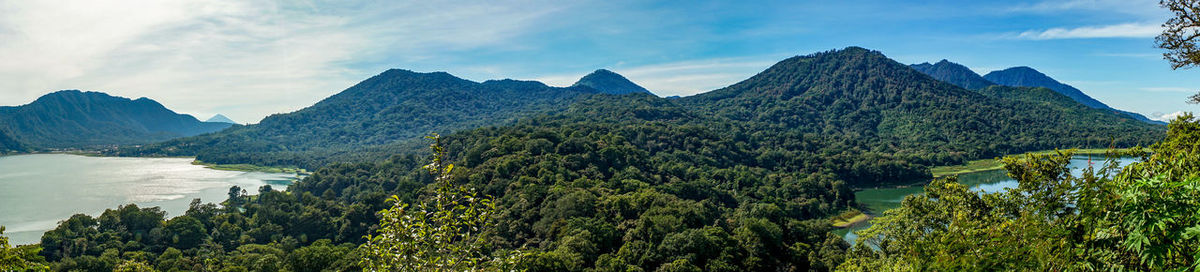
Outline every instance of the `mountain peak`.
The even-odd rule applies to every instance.
[[[1101,102],[1096,100],[1070,85],[1064,84],[1030,67],[1024,66],[1018,66],[988,73],[984,78],[1001,85],[1021,87],[1045,87],[1065,95],[1089,107],[1104,109],[1110,109],[1110,107]]]
[[[952,84],[967,89],[976,90],[996,84],[989,81],[963,65],[943,59],[935,64],[924,63],[911,65],[911,67],[938,80]]]
[[[927,92],[966,92],[951,88],[933,88],[929,85],[940,85],[944,84],[926,76],[904,64],[899,63],[889,58],[880,52],[859,47],[848,47],[844,49],[827,51],[808,55],[792,57],[779,62],[750,78],[725,88],[697,95],[693,100],[722,100],[735,97],[759,97],[788,100],[798,97],[809,99],[827,99],[832,100],[845,98],[851,101],[874,100],[896,95],[888,93],[879,93],[885,90],[882,86],[893,86],[904,85],[904,88],[923,90]],[[862,87],[831,86],[832,82]]]
[[[219,123],[223,123],[236,124],[238,123],[225,116],[221,114],[217,114],[212,117],[206,120],[205,122]]]
[[[571,86],[576,87],[583,86],[592,88],[603,93],[612,94],[643,93],[653,94],[650,91],[636,84],[619,74],[605,69],[599,69],[583,77]]]

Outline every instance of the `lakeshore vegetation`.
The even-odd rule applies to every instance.
[[[959,218],[958,207],[928,199],[904,202],[908,206],[935,203],[929,220],[889,224],[905,215],[888,212],[867,233],[886,238],[852,247],[832,232],[834,225],[863,220],[852,190],[861,187],[909,183],[934,177],[931,167],[962,164],[1003,155],[1064,147],[1065,148],[1133,147],[1161,141],[1146,158],[1168,166],[1172,160],[1189,161],[1191,153],[1162,153],[1195,138],[1194,119],[1178,119],[1170,129],[1083,105],[1062,94],[1038,88],[988,87],[986,92],[957,88],[883,56],[881,53],[856,47],[785,59],[752,78],[699,96],[666,99],[638,92],[615,95],[597,89],[596,84],[557,89],[534,82],[488,81],[475,83],[444,74],[390,70],[298,113],[274,115],[261,123],[150,145],[110,149],[108,155],[197,156],[201,162],[313,170],[308,177],[281,191],[263,185],[253,197],[231,187],[226,200],[195,201],[185,213],[170,217],[156,207],[115,206],[98,216],[74,215],[43,236],[40,244],[0,248],[16,269],[61,271],[333,271],[390,270],[399,267],[460,269],[442,259],[412,260],[409,256],[447,256],[448,252],[480,268],[530,271],[813,271],[868,269],[891,262],[897,269],[931,270],[987,265],[985,256],[976,261],[930,256],[951,256],[963,248],[942,248],[930,244],[949,238],[982,239],[982,237],[922,235],[904,230],[939,229]],[[1075,207],[1094,207],[1075,202],[1073,179],[1040,165],[1033,170],[1006,160],[1027,193],[1013,193],[1003,201],[967,203],[973,215],[1006,209],[981,222],[1005,223],[1006,228],[1057,224],[1036,221],[1050,214],[1066,218]],[[1064,258],[1029,264],[1036,269],[1118,260],[1114,267],[1177,267],[1195,262],[1183,254],[1112,247],[1111,258]],[[1135,229],[1156,227],[1154,222],[1139,226],[1089,225],[1116,228],[1112,238],[1100,242],[1156,248],[1169,238],[1151,229],[1139,230],[1146,240],[1125,240]],[[943,187],[958,190],[957,198],[974,199],[944,178],[931,183],[926,197],[938,197]],[[433,157],[426,152],[427,141],[415,138],[430,131],[448,132],[438,139]],[[1053,252],[1050,244],[1023,245],[1009,255],[996,256],[1021,258],[1020,252]],[[1067,203],[1024,217],[1017,205]],[[980,229],[987,224],[975,224],[963,229],[984,235],[1007,229]],[[1142,165],[1175,174],[1159,179],[1173,182],[1189,173]],[[448,241],[405,240],[408,234],[448,238]],[[1117,203],[1135,217],[1139,203]],[[1038,155],[1027,158],[1037,164],[1052,157]],[[1029,238],[1052,234],[1029,230]],[[1081,178],[1098,184],[1111,179]]]

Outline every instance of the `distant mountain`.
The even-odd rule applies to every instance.
[[[131,99],[111,96],[100,92],[83,92],[75,90],[68,90],[46,94],[28,105],[0,107],[0,122],[17,140],[38,148],[77,148],[115,145],[144,144],[181,137],[216,131],[229,127],[229,124],[201,122],[192,116],[173,112],[162,105],[148,98]]]
[[[981,89],[988,86],[995,85],[995,83],[989,81],[968,68],[962,65],[944,59],[934,64],[926,63],[910,65],[911,67],[934,78],[966,89],[975,90]]]
[[[571,86],[576,87],[586,86],[598,90],[602,93],[611,94],[644,93],[652,94],[650,91],[630,81],[626,78],[614,72],[604,69],[599,69],[583,77]]]
[[[678,99],[689,108],[700,109],[713,116],[726,118],[759,127],[751,131],[761,136],[781,139],[777,144],[784,145],[788,139],[810,134],[843,139],[848,146],[858,146],[864,150],[886,151],[894,156],[911,156],[911,161],[929,165],[946,163],[954,157],[928,157],[919,154],[957,154],[963,158],[984,158],[1035,150],[1072,147],[1098,146],[1112,139],[1122,146],[1150,143],[1162,135],[1163,128],[1087,107],[1067,109],[1063,106],[1050,106],[1017,92],[1006,97],[986,95],[937,81],[906,65],[898,63],[875,51],[852,47],[847,49],[789,58],[746,80],[725,88]]]
[[[1105,104],[1087,95],[1078,89],[1058,81],[1030,67],[1021,66],[988,73],[984,78],[1001,85],[1023,87],[1042,87],[1051,89],[1069,97],[1089,107],[1100,109],[1104,109],[1111,110],[1143,122],[1157,124],[1161,124],[1166,125],[1163,122],[1152,120],[1140,114],[1116,109],[1112,108]]]
[[[521,117],[564,108],[579,96],[598,93],[591,87],[556,88],[535,81],[491,80],[480,83],[459,78],[444,72],[421,73],[405,70],[392,69],[370,78],[311,106],[291,113],[270,115],[257,124],[236,127],[222,132],[175,140],[138,148],[126,148],[118,151],[118,155],[193,155],[204,162],[223,163],[252,163],[283,166],[297,166],[314,169],[336,155],[355,156],[352,151],[365,147],[383,145],[405,140],[418,139],[431,133],[448,133],[458,130],[508,124]]]
[[[1062,83],[1040,72],[1029,67],[1021,66],[998,71],[994,71],[985,75],[984,78],[1001,85],[1023,87],[1042,87],[1051,89],[1063,94],[1087,106],[1094,108],[1108,109],[1109,107],[1103,103],[1092,98],[1081,91],[1071,86]]]
[[[205,122],[216,123],[221,123],[238,124],[238,123],[221,114],[217,114],[212,117],[206,120]]]

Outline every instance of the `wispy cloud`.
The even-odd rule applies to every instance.
[[[206,117],[219,112],[241,121],[253,122],[269,114],[300,109],[401,61],[433,58],[483,48],[491,50],[522,47],[521,38],[565,5],[551,5],[535,0],[516,3],[421,1],[398,3],[324,3],[318,8],[301,1],[182,0],[178,1],[126,0],[118,1],[0,1],[0,49],[0,105],[24,104],[47,92],[63,89],[97,90],[130,97],[151,97],[178,111]]]
[[[1042,30],[1028,30],[1012,36],[1017,39],[1040,40],[1065,39],[1113,38],[1142,38],[1153,37],[1161,33],[1162,29],[1158,24],[1148,23],[1126,23],[1122,24],[1093,26],[1087,26],[1071,28],[1053,28]]]
[[[1099,11],[1115,13],[1138,15],[1145,17],[1161,16],[1163,12],[1158,6],[1158,0],[1047,0],[1030,3],[1018,4],[1007,9],[1008,12],[1025,13],[1060,13],[1066,11]]]

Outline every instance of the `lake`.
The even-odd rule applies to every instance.
[[[881,215],[886,210],[899,207],[902,201],[907,195],[923,193],[923,185],[914,186],[866,189],[855,192],[856,201],[866,207],[873,216]],[[1017,187],[1017,181],[1007,176],[1006,170],[994,170],[958,175],[958,182],[968,186],[977,191],[988,193],[1000,192],[1007,188],[1013,188]],[[1089,156],[1074,156],[1069,166],[1072,170],[1072,174],[1077,176],[1081,174],[1083,169],[1087,168],[1089,164]],[[870,223],[862,223],[836,232],[842,234],[845,240],[853,244],[858,237],[852,232],[870,227]],[[1094,156],[1090,158],[1096,168],[1102,167],[1105,160],[1103,156]],[[1136,161],[1136,158],[1121,158],[1117,160],[1119,165],[1123,166]]]
[[[11,237],[11,244],[29,244],[39,242],[42,233],[57,226],[57,222],[79,213],[98,216],[106,209],[114,209],[118,206],[133,203],[141,207],[161,206],[170,218],[186,211],[192,199],[199,198],[206,202],[220,202],[226,199],[230,187],[235,185],[244,188],[249,194],[256,194],[260,186],[268,184],[277,190],[285,189],[296,178],[297,174],[287,174],[215,170],[192,164],[193,158],[135,158],[95,157],[61,154],[37,154],[0,157],[0,226],[6,226],[5,236]]]

